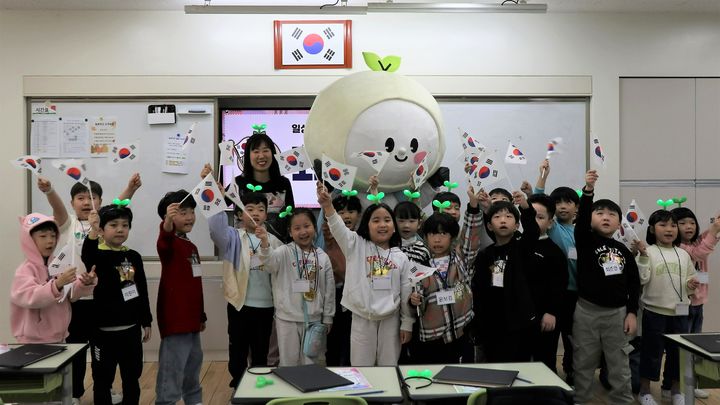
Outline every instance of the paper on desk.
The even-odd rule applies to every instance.
[[[453,385],[457,393],[464,394],[469,394],[473,393],[478,390],[482,388],[480,387],[471,386]]]
[[[349,385],[326,389],[319,391],[322,392],[328,392],[350,390],[356,390],[361,389],[372,388],[372,387],[362,373],[357,368],[351,367],[346,368],[342,368],[330,369],[335,373],[353,382],[353,384]]]

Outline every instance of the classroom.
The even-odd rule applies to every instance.
[[[67,0],[0,0],[0,131],[4,145],[0,152],[5,163],[30,152],[30,101],[101,102],[111,100],[148,100],[149,105],[172,99],[187,105],[207,103],[217,107],[207,126],[219,143],[220,111],[224,105],[268,109],[307,108],[319,91],[346,75],[367,70],[361,52],[402,56],[400,73],[419,82],[438,99],[465,101],[499,100],[506,101],[574,100],[586,104],[584,142],[599,136],[607,159],[595,195],[615,201],[624,209],[635,198],[647,215],[656,209],[655,200],[687,195],[687,206],[696,213],[704,229],[720,208],[720,170],[716,164],[720,141],[720,4],[715,0],[527,0],[547,4],[547,13],[377,13],[362,15],[185,14],[184,5],[203,5],[203,0],[115,0],[93,1]],[[272,26],[275,20],[328,20],[352,20],[352,68],[324,69],[275,69]],[[18,218],[30,212],[36,179],[6,163],[2,167],[3,189],[17,193],[5,200],[0,218],[0,256],[7,262],[0,276],[1,293],[9,298],[14,268],[25,259],[19,247]],[[203,286],[208,326],[202,337],[205,360],[227,359],[226,306],[222,291],[222,262],[203,258]],[[704,322],[704,331],[720,331],[720,291],[711,287]],[[153,313],[161,266],[157,259],[145,263]],[[9,304],[6,298],[0,305],[0,343],[14,342],[10,329]],[[202,163],[216,161],[214,145],[205,159],[198,157],[183,187],[189,190],[195,186]],[[115,184],[102,180],[109,202],[125,185],[130,172],[120,175]],[[160,338],[155,329],[152,340],[143,347],[146,361],[157,361]],[[572,164],[581,167],[578,180],[591,163],[586,146]],[[135,210],[147,210],[156,233],[156,197]],[[528,165],[524,173],[532,185],[537,177],[537,166]],[[265,2],[212,0],[212,4],[256,4]],[[711,269],[720,266],[717,250],[710,258]],[[152,184],[153,172],[141,173],[146,184]],[[192,232],[208,234],[205,222]],[[465,115],[468,121],[457,125],[474,126],[472,115]],[[325,2],[299,1],[285,2],[305,5]],[[67,182],[59,194],[69,197]],[[448,130],[446,139],[457,137]]]

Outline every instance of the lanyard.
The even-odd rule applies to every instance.
[[[305,253],[301,249],[302,258],[301,262],[298,253],[297,244],[293,243],[295,258],[297,264],[298,274],[299,278],[303,278],[308,279],[308,267],[307,265],[312,253],[315,257],[315,262],[317,266],[318,260],[318,256],[317,251],[313,245],[312,247],[312,251],[309,251],[305,257]]]
[[[659,246],[656,246],[658,249],[665,265],[666,270],[672,287],[675,292],[678,296],[682,303],[682,295],[680,291],[682,291],[682,269],[681,262],[679,256],[675,247],[673,245],[673,249],[676,255],[678,260],[679,276],[679,290],[675,288],[670,271],[669,272],[669,267]]]
[[[441,270],[440,272],[439,267],[436,273],[441,280],[442,282],[443,288],[448,288],[448,284],[447,281],[449,277],[450,270],[453,264],[454,260],[454,255],[452,251],[451,252],[449,256],[447,270],[446,268],[445,276],[443,276]],[[431,260],[433,267],[437,267],[434,258]]]
[[[246,232],[246,237],[247,235],[248,239],[251,249],[253,256],[256,252],[257,254],[257,248],[259,247],[260,243],[260,241],[259,240],[257,246],[254,246],[250,234]]]
[[[372,276],[374,271],[375,270],[386,269],[389,273],[389,269],[388,265],[389,261],[389,257],[391,253],[391,247],[389,250],[388,248],[388,253],[384,261],[381,261],[382,265],[381,267],[376,267],[376,262],[373,258],[371,273]],[[378,258],[382,259],[377,245],[375,245]],[[387,274],[379,274],[383,276]]]

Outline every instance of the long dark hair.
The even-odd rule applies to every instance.
[[[369,224],[372,214],[377,210],[381,208],[386,210],[389,214],[391,216],[394,227],[394,231],[389,240],[389,245],[391,248],[400,246],[401,240],[398,230],[398,228],[393,211],[388,205],[384,203],[373,204],[365,210],[357,229],[357,234],[364,239],[372,242],[369,233]]]
[[[654,232],[654,227],[657,223],[662,222],[671,221],[677,225],[677,220],[671,211],[661,209],[652,213],[648,220],[648,228],[646,236],[646,243],[649,245],[657,243],[657,239],[655,233],[651,232],[651,228]],[[673,246],[679,246],[681,239],[679,229],[676,238],[673,242]]]
[[[688,208],[684,207],[677,207],[670,211],[675,217],[678,222],[684,219],[691,219],[695,221],[696,225],[696,229],[694,235],[691,237],[690,242],[695,242],[698,238],[700,233],[699,224],[697,219],[693,211]]]
[[[254,180],[254,170],[251,164],[250,153],[253,149],[257,149],[263,144],[272,150],[271,163],[269,170],[270,178],[274,180],[280,178],[281,176],[278,163],[274,155],[280,150],[270,137],[266,133],[262,132],[263,133],[255,133],[246,140],[242,162],[243,177],[248,180]]]

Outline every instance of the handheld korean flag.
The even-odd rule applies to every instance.
[[[429,267],[413,262],[412,261],[412,266],[410,270],[409,279],[412,284],[416,284],[435,273],[438,270],[435,268]]]
[[[237,184],[233,181],[225,192],[225,197],[229,198],[233,203],[237,205],[240,209],[244,211],[245,209],[244,203],[242,202]],[[256,224],[252,217],[248,216],[248,217],[253,223],[257,228],[257,222]]]
[[[472,157],[482,157],[486,152],[486,147],[466,132],[461,130],[461,136],[462,146],[465,153],[465,160],[470,161]]]
[[[210,173],[196,186],[192,192],[193,197],[197,203],[203,215],[207,218],[227,209],[227,206],[224,200],[216,182],[211,173]]]
[[[194,132],[197,122],[193,122],[187,132],[181,150],[185,150],[192,145],[194,145],[196,141],[196,138]]]
[[[633,199],[628,207],[628,209],[624,216],[624,220],[628,222],[637,235],[641,235],[645,234],[647,230],[647,225],[646,218],[644,214],[637,204],[635,200]]]
[[[138,159],[138,155],[139,141],[134,142],[129,144],[121,145],[114,145],[111,149],[108,157],[110,164],[116,165],[123,163],[127,163],[135,161]]]
[[[520,164],[524,165],[527,164],[527,160],[525,156],[515,144],[509,143],[505,158],[505,163],[512,164]]]
[[[427,178],[429,174],[428,159],[431,153],[427,153],[426,155],[419,164],[413,172],[412,177],[413,183],[416,191],[420,189],[420,188]]]
[[[41,163],[42,159],[38,156],[26,155],[10,161],[11,164],[16,167],[30,170],[32,174],[38,175],[42,173]]]
[[[75,247],[76,245],[73,241],[69,241],[52,260],[48,266],[48,272],[51,277],[59,275],[70,267],[74,267],[76,262],[77,262],[81,259],[77,255]],[[63,302],[72,290],[73,284],[64,285],[61,297],[57,302]]]
[[[322,157],[322,176],[323,180],[331,184],[334,188],[341,189],[351,189],[356,175],[357,168],[353,166],[347,165],[337,162],[323,154]]]
[[[476,190],[487,187],[506,177],[505,167],[504,167],[503,163],[496,158],[495,154],[491,154],[491,155],[478,161],[475,165],[471,165],[470,170],[468,174],[470,182]]]
[[[227,140],[229,141],[222,142],[218,144],[220,151],[220,165],[225,166],[234,165],[236,161],[235,150],[235,143],[231,140]]]
[[[363,152],[356,152],[353,156],[361,159],[367,163],[379,174],[382,170],[386,163],[389,157],[389,153],[381,151],[365,151]]]
[[[275,155],[275,157],[278,162],[281,174],[288,174],[302,171],[311,168],[310,162],[305,151],[304,145],[300,147],[296,147],[281,153]]]
[[[615,239],[626,245],[630,250],[632,246],[632,242],[636,240],[640,240],[637,234],[627,220],[624,217],[618,230],[614,235],[614,239]]]
[[[85,185],[89,185],[89,181],[86,176],[86,166],[82,160],[74,159],[69,159],[67,160],[54,160],[52,163],[54,167],[55,167],[71,179],[75,181],[79,182]]]
[[[593,137],[591,145],[591,155],[594,162],[600,167],[604,168],[606,163],[606,157],[600,143],[599,139],[597,137]]]
[[[548,141],[547,148],[546,159],[550,159],[551,156],[557,153],[559,153],[558,147],[562,144],[562,138],[558,137],[554,138],[553,138]]]

